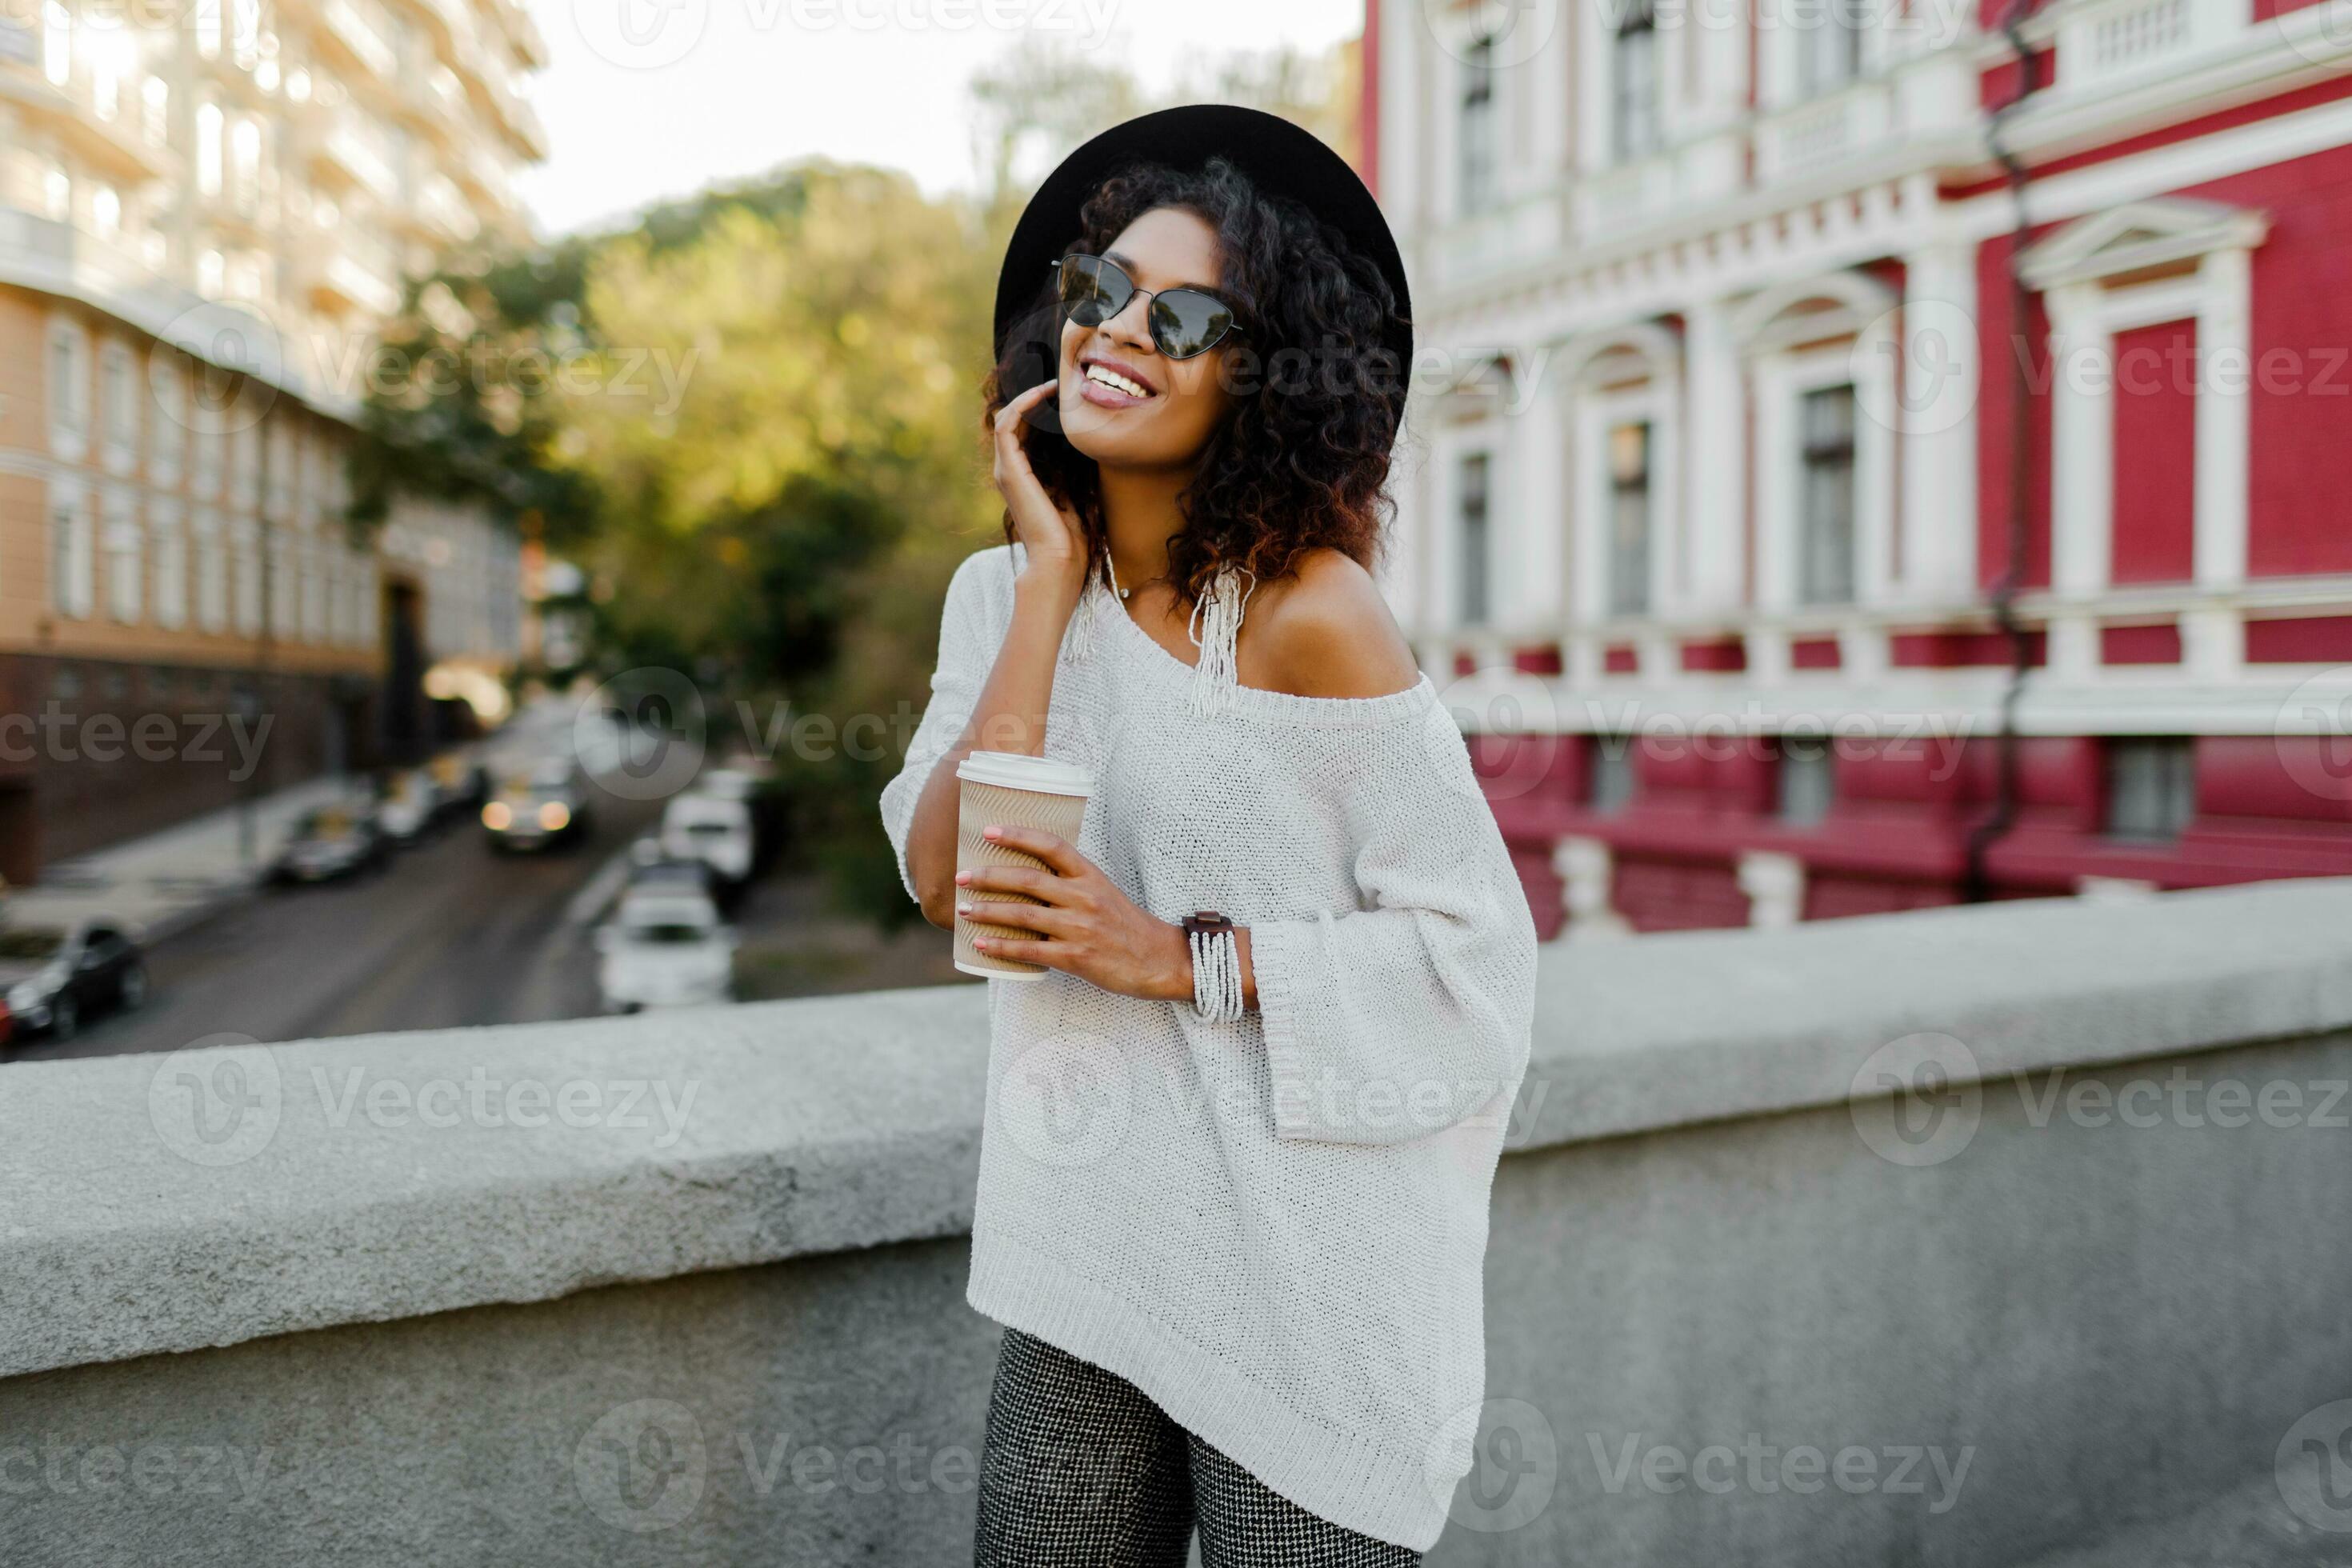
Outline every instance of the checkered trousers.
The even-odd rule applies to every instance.
[[[1190,1538],[1198,1527],[1202,1568],[1416,1568],[1421,1554],[1327,1521],[1273,1492],[1219,1450],[1186,1431],[1129,1382],[1029,1335],[1007,1329],[1000,1348],[985,1430],[975,1544],[974,1568],[1184,1568]]]

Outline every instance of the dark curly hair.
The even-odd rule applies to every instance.
[[[1196,476],[1179,498],[1185,527],[1170,543],[1169,579],[1184,603],[1198,603],[1222,567],[1240,566],[1262,582],[1286,577],[1309,549],[1334,547],[1370,570],[1381,547],[1385,485],[1402,410],[1404,370],[1382,337],[1397,306],[1381,270],[1299,204],[1266,194],[1224,160],[1214,158],[1195,173],[1149,163],[1131,165],[1105,181],[1084,205],[1076,247],[1098,255],[1138,216],[1163,207],[1192,212],[1217,232],[1222,258],[1220,289],[1234,302],[1244,333],[1232,340],[1224,374],[1235,408],[1210,439]],[[1058,373],[1060,317],[1052,279],[1019,319],[1035,328],[1008,333],[1004,355],[985,384],[984,430],[1006,403]],[[1081,518],[1093,570],[1108,549],[1095,466],[1047,421],[1032,421],[1025,449],[1045,489]],[[1004,537],[1016,538],[1008,511]]]

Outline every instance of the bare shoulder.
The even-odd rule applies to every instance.
[[[1252,684],[1307,697],[1360,698],[1385,695],[1411,688],[1419,679],[1418,664],[1377,583],[1361,564],[1338,550],[1318,549],[1302,559],[1295,574],[1253,595],[1244,616],[1244,633],[1254,630]]]

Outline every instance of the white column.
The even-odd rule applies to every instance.
[[[1744,591],[1746,480],[1743,368],[1730,329],[1727,308],[1719,300],[1696,303],[1686,314],[1685,388],[1687,425],[1683,447],[1686,477],[1679,499],[1691,555],[1687,569],[1690,611],[1701,615],[1731,611],[1739,605]]]
[[[1563,14],[1537,54],[1519,69],[1507,74],[1519,79],[1516,87],[1526,95],[1528,119],[1528,184],[1535,190],[1552,190],[1569,172],[1575,106],[1570,85],[1573,25]],[[1531,7],[1522,15],[1517,26],[1529,27],[1539,12]]]
[[[1572,42],[1577,90],[1573,97],[1577,166],[1588,174],[1608,168],[1614,151],[1610,144],[1610,72],[1612,62],[1609,17],[1615,14],[1612,6],[1570,3],[1562,7],[1575,31]]]
[[[1497,622],[1516,633],[1537,633],[1562,620],[1566,607],[1562,598],[1567,528],[1565,424],[1556,377],[1544,374],[1549,362],[1540,348],[1535,360],[1516,366],[1504,423],[1507,472],[1498,476],[1502,510],[1493,521],[1501,539],[1495,581]]]
[[[1605,533],[1608,491],[1607,418],[1604,411],[1591,392],[1580,390],[1576,398],[1572,485],[1573,502],[1569,521],[1570,577],[1572,623],[1582,628],[1591,628],[1607,617],[1609,571]]]
[[[2051,291],[2053,382],[2053,586],[2061,596],[2084,598],[2103,593],[2108,586],[2111,564],[2114,434],[2112,335],[2095,312],[2095,286],[2071,285]]]
[[[1768,612],[1786,612],[1795,605],[1799,591],[1794,570],[1795,542],[1788,535],[1797,507],[1797,471],[1791,455],[1797,434],[1791,426],[1785,360],[1777,354],[1759,360],[1753,367],[1755,398],[1757,552],[1755,577],[1758,605]]]
[[[1428,502],[1422,536],[1422,560],[1426,570],[1421,586],[1424,632],[1451,635],[1458,630],[1459,595],[1455,570],[1458,559],[1454,529],[1457,517],[1459,462],[1467,447],[1449,434],[1436,435],[1429,443],[1427,480],[1424,490]]]
[[[2200,265],[2202,301],[2196,322],[2200,374],[2196,386],[2194,577],[2200,588],[2231,590],[2243,584],[2247,562],[2249,393],[2252,371],[2249,323],[2250,254],[2243,249],[2210,253]]]
[[[1684,560],[1693,520],[1685,508],[1686,487],[1683,468],[1685,444],[1681,438],[1685,405],[1680,379],[1662,369],[1654,384],[1650,406],[1651,459],[1650,616],[1654,618],[1678,619],[1690,614],[1693,595],[1684,585],[1687,574]]]
[[[1899,598],[1914,603],[1960,603],[1973,597],[1979,529],[1976,413],[1981,372],[1974,248],[1966,241],[1946,240],[1923,247],[1906,258],[1899,387],[1895,395],[1902,441],[1901,568],[1895,586]]]
[[[1426,73],[1422,63],[1429,43],[1423,33],[1428,25],[1423,6],[1410,0],[1370,0],[1381,8],[1379,79],[1380,199],[1402,235],[1423,232],[1428,216],[1424,161],[1427,134]]]
[[[1612,908],[1613,854],[1606,841],[1571,837],[1563,838],[1555,846],[1552,867],[1562,881],[1562,901],[1566,918],[1559,940],[1579,941],[1619,939],[1631,934],[1631,927]]]
[[[2096,313],[2097,285],[2068,285],[2049,292],[2053,382],[2052,574],[2053,593],[2063,601],[2085,601],[2103,594],[2109,583],[2111,563],[2114,430],[2112,335]],[[2095,675],[2101,661],[2097,625],[2087,614],[2062,612],[2052,616],[2047,659],[2052,674],[2063,679],[2085,679]]]

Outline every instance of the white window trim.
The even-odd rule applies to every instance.
[[[251,519],[235,519],[226,529],[228,573],[229,624],[239,636],[257,637],[263,631],[267,589],[267,570],[257,524]]]
[[[1824,25],[1822,21],[1805,22],[1806,17],[1823,18],[1835,7],[1832,0],[1759,0],[1758,16],[1759,109],[1767,113],[1808,103],[1828,101],[1880,75],[1890,62],[1891,50],[1885,18],[1900,14],[1900,7],[1881,4],[1862,6],[1869,19],[1863,29],[1857,68],[1853,78],[1820,94],[1806,96],[1801,89],[1798,73],[1800,46],[1811,26]]]
[[[42,374],[47,399],[50,452],[58,458],[69,462],[80,462],[89,453],[93,405],[95,398],[91,337],[80,323],[63,314],[51,315],[44,341]],[[59,386],[51,370],[55,347],[62,342],[72,346],[75,376],[71,386]]]
[[[1867,411],[1892,406],[1894,365],[1885,354],[1855,354],[1846,342],[1824,347],[1769,353],[1755,362],[1757,471],[1758,605],[1769,614],[1834,614],[1888,605],[1895,595],[1891,572],[1896,474],[1893,432]],[[1854,386],[1856,405],[1854,468],[1855,596],[1853,605],[1806,605],[1798,597],[1801,465],[1798,405],[1804,394],[1843,384]]]
[[[2055,364],[2053,415],[2053,588],[2063,598],[2095,598],[2111,588],[2115,419],[2114,340],[2121,332],[2169,322],[2194,321],[2200,374],[2195,392],[2194,581],[2200,588],[2227,591],[2242,585],[2246,563],[2250,257],[2234,248],[2208,255],[2192,276],[2119,289],[2082,281],[2053,289],[2048,297]],[[2217,376],[2213,363],[2220,353],[2232,356],[2233,367]]]
[[[74,619],[88,619],[94,610],[95,584],[94,494],[78,480],[52,479],[44,523],[44,547],[48,567],[46,595],[57,614]],[[60,596],[56,521],[59,510],[71,509],[73,524],[64,580],[66,591]]]
[[[187,624],[189,584],[189,543],[179,502],[156,497],[149,502],[150,554],[153,563],[150,584],[153,617],[157,626],[176,631]]]
[[[209,507],[198,507],[192,516],[191,537],[196,569],[194,574],[196,625],[207,634],[225,634],[232,620],[234,563],[227,537],[217,513]]]
[[[140,427],[141,390],[135,357],[128,345],[110,339],[100,346],[97,363],[97,411],[101,430],[103,461],[109,471],[119,475],[131,473],[136,467]],[[124,392],[121,408],[108,406],[107,392],[111,374],[119,370]]]
[[[1435,508],[1432,521],[1428,588],[1433,624],[1442,632],[1470,636],[1486,631],[1495,620],[1498,529],[1508,481],[1504,434],[1498,417],[1476,420],[1438,436],[1432,444],[1433,470],[1431,489]],[[1462,619],[1460,559],[1462,546],[1460,515],[1462,467],[1468,458],[1482,455],[1487,458],[1487,523],[1488,622],[1473,625]]]
[[[1679,558],[1681,439],[1677,383],[1653,371],[1653,380],[1642,386],[1622,390],[1580,389],[1575,407],[1574,623],[1584,629],[1655,622],[1672,614]],[[1646,421],[1652,429],[1649,459],[1650,538],[1647,610],[1630,619],[1613,616],[1609,606],[1611,491],[1607,432],[1615,426],[1633,421]]]
[[[1653,57],[1657,79],[1652,85],[1659,120],[1657,146],[1639,159],[1620,160],[1613,132],[1616,24],[1622,6],[1576,3],[1578,79],[1577,166],[1587,174],[1638,167],[1671,158],[1679,115],[1671,63],[1679,57],[1683,29],[1668,26],[1662,16]]]
[[[179,485],[186,467],[189,434],[186,417],[186,380],[181,369],[161,347],[151,354],[146,368],[148,402],[152,411],[146,425],[149,477],[155,485],[168,488]]]
[[[243,511],[256,510],[260,500],[261,437],[257,424],[244,422],[231,424],[224,435],[226,450],[226,494],[231,508]]]
[[[2175,321],[2195,322],[2199,376],[2195,392],[2192,583],[2206,594],[2230,594],[2245,583],[2249,526],[2252,252],[2269,232],[2263,215],[2200,202],[2166,198],[2128,204],[2079,221],[2042,242],[2023,258],[2028,279],[2046,289],[2053,361],[2053,594],[2071,605],[2051,620],[2049,662],[2053,675],[2080,679],[2093,675],[2102,662],[2094,605],[2111,591],[2115,447],[2114,338],[2119,332]],[[2234,611],[2220,608],[2193,612],[2183,618],[2184,664],[2200,679],[2232,679],[2243,666],[2242,633]],[[2153,264],[2193,258],[2194,271],[2147,283],[2110,288],[2105,280]]]
[[[187,429],[189,483],[193,494],[211,500],[221,496],[227,475],[227,437],[208,419],[198,415],[192,405]]]
[[[106,598],[110,618],[121,625],[139,625],[146,612],[147,596],[145,578],[146,561],[145,540],[139,521],[136,492],[118,487],[107,489],[101,499],[101,547],[106,558]],[[121,574],[126,547],[131,559],[128,579]]]

